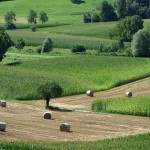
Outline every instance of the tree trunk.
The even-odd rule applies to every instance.
[[[46,106],[44,107],[49,108],[49,103],[50,99],[47,99],[46,102]]]

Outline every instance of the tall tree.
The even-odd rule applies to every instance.
[[[0,60],[1,62],[4,57],[5,52],[6,54],[7,49],[13,45],[13,43],[10,38],[9,36],[1,26],[0,29]]]
[[[124,18],[126,14],[126,0],[116,0],[114,5],[119,19]]]
[[[15,20],[16,22],[15,16],[16,16],[15,12],[11,11],[10,11],[6,13],[5,18],[6,25],[6,29],[15,29],[16,27],[14,23]]]
[[[27,16],[28,22],[32,24],[32,23],[36,24],[37,22],[37,15],[36,11],[32,10],[30,10],[28,17]]]
[[[42,85],[38,88],[38,91],[46,101],[46,103],[45,108],[49,108],[49,103],[51,98],[57,98],[61,96],[63,92],[63,89],[62,88],[58,83],[54,82],[48,82]]]
[[[134,37],[133,35],[133,40],[131,44],[132,52],[133,56],[138,57],[146,57],[150,56],[150,31],[146,28],[144,28],[135,33]]]
[[[100,4],[102,5],[98,6],[97,5],[97,9],[101,10],[100,11],[101,20],[104,21],[113,21],[117,20],[117,16],[112,5],[110,4],[105,0]]]
[[[125,18],[120,20],[113,30],[111,32],[113,33],[110,33],[114,36],[116,36],[120,39],[127,42],[131,42],[133,36],[138,30],[143,28],[143,21],[140,16],[136,15],[133,16],[129,17],[127,17]]]
[[[48,21],[48,17],[46,12],[42,11],[41,11],[39,15],[39,19],[42,23],[42,24]]]

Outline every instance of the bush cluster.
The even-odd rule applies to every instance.
[[[82,45],[77,45],[79,44],[75,45],[74,45],[71,50],[73,53],[80,52],[85,52],[86,50],[86,48]]]

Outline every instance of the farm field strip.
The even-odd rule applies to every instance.
[[[125,92],[128,91],[132,91],[133,93],[133,97],[146,96],[150,96],[150,77],[148,78],[147,78],[130,83],[114,88],[109,90],[100,92],[96,92],[94,95],[94,97],[87,97],[86,94],[76,95],[78,96],[72,96],[64,97],[57,99],[52,99],[52,103],[55,107],[56,106],[67,108],[77,109],[90,108],[91,106],[92,101],[99,99],[115,98],[124,97],[125,97]]]
[[[24,104],[10,103],[9,101],[7,109],[9,113],[4,109],[0,107],[0,118],[8,124],[7,132],[0,132],[0,139],[4,138],[8,140],[22,140],[26,141],[33,140],[53,141],[80,140],[91,140],[108,138],[138,134],[139,133],[145,133],[150,131],[150,122],[149,118],[146,118],[130,116],[113,115],[107,114],[86,113],[78,112],[52,112],[53,120],[44,120],[42,116],[45,110],[41,107],[30,106]],[[61,132],[59,130],[59,125],[63,122],[69,122],[71,125],[71,132],[67,133]],[[18,109],[18,117],[16,113]],[[13,117],[10,115],[14,115]]]

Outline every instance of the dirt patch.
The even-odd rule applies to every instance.
[[[8,103],[8,108],[0,108],[0,121],[6,122],[7,124],[6,132],[0,132],[0,140],[23,140],[27,141],[32,140],[55,141],[81,140],[90,140],[110,138],[114,137],[132,135],[140,133],[150,132],[150,119],[145,117],[128,116],[122,115],[115,115],[94,113],[72,112],[60,112],[56,111],[52,112],[52,120],[47,120],[43,119],[43,114],[47,111],[43,108],[39,107],[31,106],[23,104]],[[61,132],[59,129],[60,124],[68,122],[71,126],[71,132]]]

